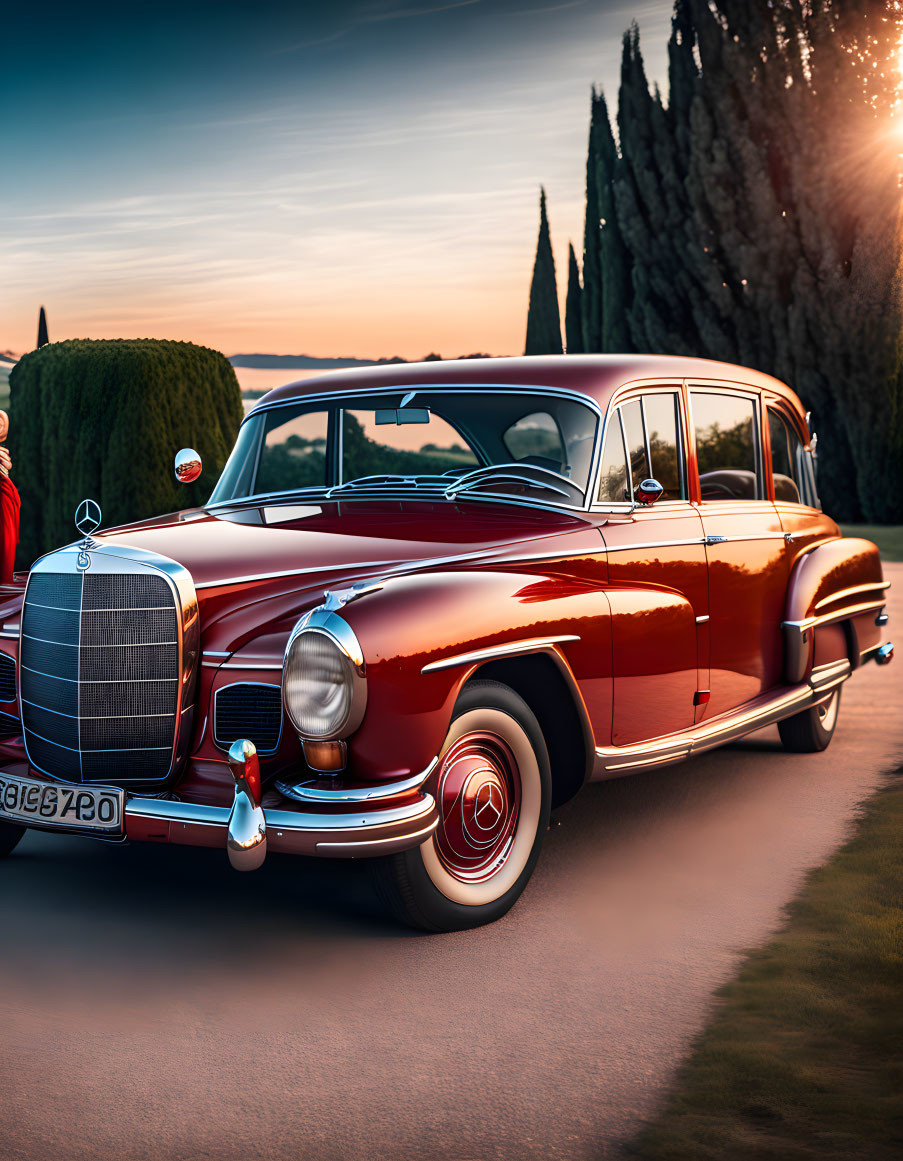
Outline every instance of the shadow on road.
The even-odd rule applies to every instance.
[[[271,855],[261,870],[247,875],[231,871],[224,853],[176,846],[117,845],[31,831],[2,868],[4,893],[0,908],[4,929],[17,932],[17,956],[46,955],[49,945],[56,960],[76,959],[86,969],[95,958],[107,965],[119,959],[124,969],[137,956],[143,973],[189,963],[239,969],[245,957],[292,955],[292,945],[381,939],[402,940],[423,938],[385,917],[372,889],[366,863]],[[576,888],[588,856],[613,839],[623,843],[664,814],[695,809],[732,794],[732,782],[749,777],[749,759],[781,750],[776,740],[756,738],[732,746],[739,763],[708,755],[679,766],[589,786],[576,799],[556,813],[537,877],[574,876]]]

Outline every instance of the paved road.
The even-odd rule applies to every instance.
[[[824,756],[790,756],[780,750],[775,730],[669,770],[590,787],[558,817],[532,885],[512,915],[475,933],[428,937],[402,931],[383,920],[360,867],[273,857],[257,875],[232,875],[219,853],[139,847],[116,851],[88,842],[31,834],[0,870],[0,1155],[7,1158],[387,1159],[417,1158],[498,1159],[614,1157],[618,1142],[657,1106],[674,1069],[707,1016],[713,990],[732,972],[742,949],[767,937],[804,874],[842,840],[859,803],[903,755],[903,661],[885,670],[869,665],[846,686],[835,740]],[[890,566],[892,627],[903,624],[903,566]]]

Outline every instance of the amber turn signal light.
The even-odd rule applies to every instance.
[[[346,744],[343,740],[333,741],[317,741],[303,740],[302,744],[305,760],[311,769],[320,772],[338,772],[345,769],[347,756]]]

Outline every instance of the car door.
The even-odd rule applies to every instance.
[[[757,391],[739,387],[690,385],[689,410],[699,491],[699,510],[706,542],[709,587],[710,689],[707,717],[728,712],[780,683],[784,649],[780,629],[788,575],[783,525],[768,492],[763,453],[761,399]]]
[[[658,738],[693,725],[701,692],[707,688],[708,614],[707,566],[699,511],[690,503],[686,420],[680,384],[629,393],[620,398],[608,415],[596,509],[608,513],[601,530],[606,545],[612,625],[613,673],[612,744],[619,746]],[[656,478],[664,489],[661,498],[647,507],[637,502],[639,484],[647,478]]]

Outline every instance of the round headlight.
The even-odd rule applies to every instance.
[[[303,628],[292,636],[286,653],[283,677],[283,699],[287,713],[300,736],[312,739],[331,739],[344,736],[356,729],[363,712],[363,678],[353,660],[332,634],[313,628]]]

